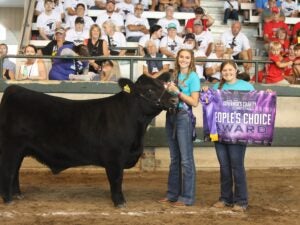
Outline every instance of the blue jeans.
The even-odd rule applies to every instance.
[[[227,20],[230,19],[232,19],[238,21],[239,19],[238,15],[238,11],[234,9],[232,11],[228,8],[227,8],[224,13],[224,17],[223,21],[226,25],[227,24]]]
[[[170,149],[170,157],[171,159],[169,171],[168,184],[167,198],[171,201],[178,201],[182,202],[187,205],[192,205],[195,200],[195,188],[196,172],[193,153],[192,128],[192,124],[191,119],[189,115],[186,111],[180,111],[176,114],[167,113],[166,124],[166,129],[169,147]]]
[[[248,197],[247,188],[246,175],[244,165],[244,160],[246,149],[246,145],[232,144],[228,144],[216,142],[215,143],[216,152],[220,167],[221,194],[219,200],[224,202],[228,204],[235,204],[243,206],[248,206]]]

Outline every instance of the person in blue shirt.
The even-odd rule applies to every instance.
[[[86,45],[81,44],[77,46],[75,46],[71,43],[72,44],[66,44],[62,46],[58,49],[57,56],[70,56],[70,58],[63,59],[59,58],[57,58],[53,59],[53,62],[51,70],[49,72],[49,80],[69,80],[69,75],[73,75],[86,74],[88,71],[88,67],[89,65],[88,60],[82,60],[72,59],[72,56],[89,56],[89,53]]]
[[[168,91],[177,95],[179,98],[178,108],[176,113],[168,112],[166,116],[166,130],[170,153],[171,158],[166,197],[158,201],[161,203],[170,203],[174,206],[181,207],[194,205],[195,199],[195,188],[196,172],[193,151],[193,130],[194,132],[193,122],[195,119],[192,113],[192,107],[196,107],[199,102],[200,81],[195,68],[194,54],[192,50],[182,49],[178,52],[176,59],[174,72],[175,78],[175,82],[168,83]]]
[[[256,9],[259,15],[264,11],[262,10],[268,9],[269,5],[269,2],[276,2],[276,6],[279,7],[281,6],[281,1],[279,0],[257,0],[255,1]]]
[[[221,193],[219,199],[212,207],[219,208],[232,207],[232,210],[235,211],[242,212],[246,210],[248,206],[248,195],[246,177],[245,169],[244,165],[244,161],[246,149],[246,145],[240,144],[233,144],[218,142],[214,142],[217,156],[220,166],[220,179],[221,183],[220,185]],[[221,81],[213,86],[213,89],[228,90],[247,91],[251,91],[255,90],[253,86],[248,82],[243,80],[237,79],[237,67],[236,63],[232,60],[228,60],[223,62],[220,67],[221,75]],[[203,90],[206,91],[209,87],[203,87]]]

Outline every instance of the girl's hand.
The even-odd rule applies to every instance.
[[[266,89],[267,94],[268,93],[272,93],[273,91],[270,89]]]
[[[203,86],[202,89],[203,93],[204,92],[208,91],[209,87],[207,86]]]

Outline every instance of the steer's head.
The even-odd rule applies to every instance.
[[[170,80],[171,74],[167,72],[155,79],[142,74],[135,83],[127,79],[120,79],[119,84],[123,91],[132,94],[134,94],[140,97],[149,104],[161,110],[173,109],[177,107],[178,101],[178,97],[171,94],[167,91],[166,86],[167,88],[167,82]]]

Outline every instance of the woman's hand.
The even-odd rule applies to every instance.
[[[203,86],[202,89],[203,93],[204,92],[208,91],[209,87],[207,86]]]

